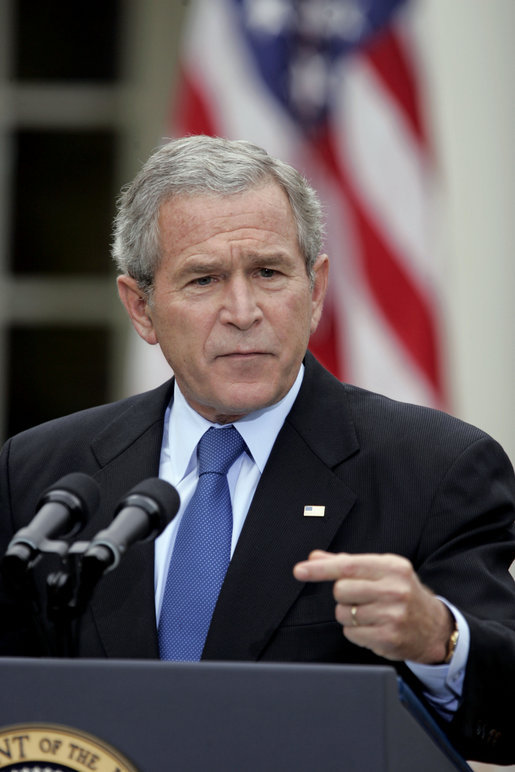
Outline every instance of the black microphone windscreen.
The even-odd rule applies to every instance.
[[[93,478],[82,472],[74,472],[66,475],[47,488],[41,496],[40,501],[41,504],[54,500],[59,491],[64,491],[78,497],[81,506],[84,520],[88,519],[98,508],[100,501],[100,490],[98,484]]]
[[[132,488],[120,503],[117,508],[117,512],[127,506],[131,506],[134,500],[140,497],[151,500],[156,506],[156,511],[155,513],[158,523],[154,522],[157,533],[160,533],[171,521],[175,517],[180,505],[180,498],[176,489],[168,482],[159,478],[149,478],[142,481]]]
[[[15,585],[20,586],[21,580],[41,551],[45,542],[57,536],[71,538],[83,527],[89,516],[95,512],[100,501],[100,490],[98,484],[86,474],[78,472],[66,475],[47,488],[40,496],[35,517],[28,525],[20,529],[13,537],[2,560],[2,571],[6,577],[10,577]]]

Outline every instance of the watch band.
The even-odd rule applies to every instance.
[[[457,620],[455,620],[453,632],[451,634],[447,646],[447,651],[446,656],[444,660],[444,664],[448,664],[450,663],[455,652],[459,637],[459,630]]]

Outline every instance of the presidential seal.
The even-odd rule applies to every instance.
[[[88,772],[139,772],[136,767],[113,748],[104,742],[84,732],[61,725],[28,723],[8,726],[0,728],[0,770],[12,772]]]

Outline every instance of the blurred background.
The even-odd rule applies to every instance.
[[[109,251],[111,222],[117,193],[164,137],[191,132],[206,132],[250,139],[300,167],[321,193],[329,220],[326,249],[332,260],[332,290],[313,350],[339,377],[402,399],[439,406],[489,431],[515,457],[514,385],[515,193],[515,98],[513,92],[515,5],[511,0],[405,0],[189,0],[102,0],[85,2],[2,0],[0,4],[0,438],[52,417],[129,394],[165,379],[168,374],[156,351],[134,339],[117,299]]]
[[[301,168],[321,194],[329,220],[326,249],[331,258],[331,294],[312,349],[339,377],[395,397],[440,407],[492,433],[515,460],[515,302],[515,100],[512,79],[515,68],[515,2],[511,0],[180,0],[49,0],[0,0],[0,440],[41,421],[133,393],[161,382],[170,375],[157,350],[146,346],[132,333],[117,298],[110,256],[110,231],[117,193],[166,136],[203,132],[250,139]]]

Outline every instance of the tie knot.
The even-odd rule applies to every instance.
[[[228,428],[220,429],[216,429],[212,427],[207,430],[201,438],[198,447],[199,475],[211,472],[226,475],[229,469],[235,461],[245,449],[245,442],[233,425]]]

